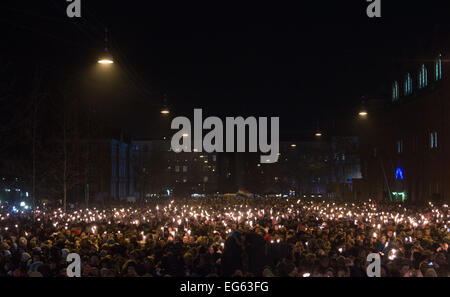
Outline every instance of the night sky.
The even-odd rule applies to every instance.
[[[68,19],[65,14],[66,2],[62,0],[43,1],[4,1],[0,4],[2,41],[0,47],[1,61],[11,62],[17,71],[27,73],[37,65],[41,65],[49,77],[56,77],[66,83],[114,127],[121,127],[136,138],[157,138],[169,135],[170,118],[163,118],[159,113],[163,93],[167,94],[172,116],[190,116],[195,108],[203,108],[204,115],[231,116],[280,116],[280,131],[283,138],[295,138],[310,134],[318,125],[326,131],[333,121],[344,121],[352,118],[362,96],[380,96],[389,92],[391,69],[420,47],[431,40],[437,24],[442,25],[446,8],[441,2],[382,0],[382,19],[368,19],[365,13],[366,1],[229,1],[83,1],[82,19]],[[106,25],[110,32],[110,49],[117,62],[109,72],[99,70],[95,60],[103,48],[103,33]]]

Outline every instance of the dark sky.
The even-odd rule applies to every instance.
[[[318,124],[326,130],[333,120],[343,120],[351,118],[358,106],[361,96],[374,93],[383,85],[390,86],[389,73],[404,55],[432,39],[436,24],[448,19],[449,11],[440,1],[420,1],[382,0],[382,19],[368,19],[365,13],[367,2],[362,0],[298,1],[117,1],[83,0],[82,19],[70,19],[65,16],[66,0],[49,0],[45,1],[2,1],[0,22],[2,35],[0,51],[3,60],[12,61],[21,71],[42,64],[48,72],[67,82],[91,104],[108,118],[111,125],[124,128],[136,138],[166,136],[171,119],[162,118],[159,111],[163,93],[167,93],[173,115],[191,116],[193,108],[203,108],[205,115],[230,116],[280,116],[281,136],[292,138],[310,133]],[[103,46],[103,33],[105,25],[109,28],[111,51],[117,61],[109,73],[96,69],[95,61]]]

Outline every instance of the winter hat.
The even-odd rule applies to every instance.
[[[29,270],[32,271],[37,271],[38,267],[44,263],[39,261],[37,262],[35,262],[30,265]]]
[[[25,252],[23,253],[22,254],[21,261],[27,263],[25,262],[29,262],[27,261],[31,259],[31,258],[30,254],[26,252]]]
[[[39,247],[35,247],[33,250],[33,254],[36,255],[40,255],[42,251],[43,250]]]
[[[67,249],[65,248],[61,250],[61,255],[63,259],[66,259],[67,255],[71,252]]]
[[[263,272],[263,276],[266,277],[274,277],[274,275],[272,271],[271,272],[270,268],[265,268]]]
[[[43,277],[42,273],[37,271],[31,271],[28,273],[29,277]]]

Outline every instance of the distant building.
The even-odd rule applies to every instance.
[[[170,140],[132,140],[132,164],[134,180],[134,196],[140,199],[156,196],[201,194],[230,193],[235,193],[241,188],[256,194],[265,194],[330,195],[334,197],[342,197],[336,193],[332,195],[333,183],[349,184],[354,179],[361,179],[361,174],[359,161],[358,138],[350,137],[338,143],[341,138],[307,140],[295,142],[281,142],[279,159],[277,163],[269,164],[260,164],[260,153],[222,153],[188,152],[174,153],[170,147]],[[339,153],[339,159],[335,163],[334,155]]]
[[[102,140],[94,140],[88,141],[89,145],[88,162],[88,178],[84,187],[86,187],[84,194],[89,193],[89,197],[85,197],[85,199],[100,201],[117,201],[126,199],[134,194],[133,185],[132,154],[130,144],[120,140],[112,139],[106,139]]]
[[[30,194],[30,190],[27,185],[22,178],[17,177],[13,177],[5,175],[1,176],[0,174],[0,203],[6,201],[14,203],[18,203],[22,201],[26,201],[29,203]]]
[[[429,55],[421,55],[421,59],[416,59],[414,63],[401,67],[399,71],[394,71],[395,75],[392,84],[391,92],[375,104],[369,107],[369,116],[364,124],[362,136],[362,143],[363,175],[366,182],[368,196],[378,200],[395,202],[406,201],[412,203],[424,203],[428,201],[450,201],[450,193],[450,123],[448,115],[450,114],[450,82],[444,61],[449,58],[435,50],[431,50]]]
[[[135,178],[134,188],[136,198],[141,199],[155,195],[172,195],[209,194],[218,192],[218,153],[192,152],[186,152],[176,153],[171,150],[170,140],[134,140],[132,143],[133,165],[132,165]]]
[[[336,136],[331,138],[332,164],[331,187],[329,190],[332,196],[336,195],[338,197],[347,200],[357,200],[364,199],[364,191],[362,179],[359,138],[354,136]]]
[[[281,141],[278,163],[268,164],[259,164],[259,153],[235,154],[234,160],[238,164],[232,168],[229,174],[234,177],[235,188],[244,188],[251,192],[261,194],[281,194],[285,195],[292,194],[310,196],[328,196],[336,198],[348,198],[344,194],[345,190],[338,192],[339,187],[343,187],[353,182],[353,179],[361,179],[359,152],[359,141],[357,137],[336,137],[329,139],[324,137],[319,139],[307,139],[299,141]],[[350,198],[355,199],[353,192]],[[348,191],[352,192],[351,186]]]

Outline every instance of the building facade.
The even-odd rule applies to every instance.
[[[134,180],[132,166],[132,153],[130,144],[121,140],[113,139],[103,139],[99,140],[92,140],[88,141],[89,150],[88,157],[88,176],[83,189],[80,194],[84,192],[85,200],[98,202],[117,201],[123,201],[134,194],[133,185],[134,187]]]
[[[324,197],[329,196],[335,198],[354,198],[353,190],[351,186],[355,179],[361,179],[359,152],[359,141],[357,137],[340,137],[317,137],[313,139],[308,139],[293,141],[281,141],[278,162],[269,164],[260,164],[259,153],[234,154],[234,159],[236,164],[228,174],[236,177],[231,181],[235,183],[235,188],[243,188],[253,193],[269,195],[273,194]],[[346,192],[351,192],[351,197],[346,197]],[[344,188],[350,184],[348,191]]]
[[[16,204],[22,201],[25,201],[29,203],[30,194],[30,190],[26,182],[22,178],[18,177],[14,177],[3,175],[1,175],[0,180],[0,203],[8,201]]]
[[[184,152],[176,153],[171,150],[170,140],[135,140],[131,142],[132,152],[132,162],[134,186],[134,196],[138,199],[142,199],[157,196],[184,196],[194,194],[213,194],[236,193],[240,188],[256,194],[287,194],[324,196],[329,195],[336,198],[344,198],[345,189],[338,193],[339,187],[351,184],[354,179],[361,179],[359,156],[359,143],[357,137],[312,138],[304,141],[280,141],[280,150],[278,162],[269,164],[260,164],[260,153],[226,153]],[[352,192],[351,186],[348,191]]]
[[[194,194],[210,194],[218,192],[218,154],[214,153],[196,152],[186,152],[176,153],[171,149],[170,140],[162,139],[164,140],[136,140],[132,141],[133,169],[135,179],[134,188],[135,190],[134,195],[139,199],[155,196],[189,195]]]
[[[448,76],[446,72],[445,57],[437,51],[432,51],[426,58],[414,60],[420,62],[405,66],[392,83],[392,91],[389,97],[374,104],[363,126],[361,138],[362,142],[363,175],[366,182],[367,194],[371,197],[381,201],[400,202],[404,201],[409,203],[420,204],[432,201],[449,201],[450,197],[450,137],[450,124],[448,115],[450,111],[450,86]]]

